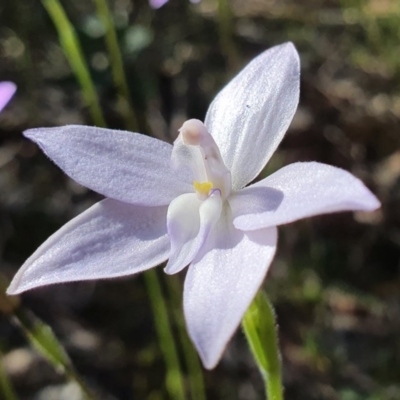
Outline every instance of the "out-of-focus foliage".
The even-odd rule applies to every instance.
[[[171,141],[186,118],[204,118],[207,106],[219,89],[245,62],[271,45],[293,40],[302,57],[302,88],[300,106],[287,136],[263,175],[294,161],[316,160],[345,168],[361,178],[378,196],[384,205],[376,212],[324,216],[281,227],[278,252],[265,285],[277,309],[287,399],[400,400],[400,93],[400,2],[396,0],[228,0],[229,8],[219,7],[215,0],[202,0],[197,6],[184,0],[172,0],[159,10],[151,10],[146,0],[108,0],[120,45],[128,86],[139,125],[151,135]],[[0,3],[0,80],[16,81],[19,91],[0,116],[0,273],[10,279],[24,260],[57,228],[100,198],[67,178],[31,143],[23,139],[21,133],[26,128],[74,123],[93,124],[79,85],[64,54],[54,26],[42,4],[35,0],[13,0]],[[167,396],[164,384],[165,368],[142,276],[113,281],[76,283],[40,289],[22,296],[22,304],[52,326],[80,374],[102,399],[160,399]],[[42,400],[67,398],[73,400],[73,387],[30,348],[6,313],[0,319],[0,344],[3,366],[20,399]],[[105,38],[106,28],[92,0],[61,1],[81,43],[108,127],[125,128],[124,114],[113,79]],[[218,368],[205,374],[208,399],[262,399],[263,385],[241,333],[237,333]]]

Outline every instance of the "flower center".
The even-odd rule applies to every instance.
[[[213,183],[209,181],[202,183],[199,182],[195,180],[194,182],[193,180],[193,185],[195,189],[198,196],[200,197],[205,196],[205,198],[208,197],[208,196],[210,192],[213,187]]]
[[[213,138],[205,126],[200,120],[192,119],[185,122],[179,131],[179,135],[174,144],[174,148],[172,158],[179,167],[188,167],[192,170],[194,178],[193,185],[199,198],[203,200],[209,196],[211,191],[217,189],[220,191],[222,199],[226,199],[229,195],[231,191],[231,175],[224,163],[218,147]]]

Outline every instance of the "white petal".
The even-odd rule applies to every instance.
[[[233,186],[236,190],[243,187],[254,179],[258,175],[281,141],[292,119],[297,107],[299,96],[299,79],[300,69],[298,53],[291,42],[272,48],[263,53],[249,63],[217,96],[211,104],[206,117],[205,124],[218,145],[225,163],[232,175]]]
[[[212,232],[206,245],[211,247],[203,250],[190,266],[186,277],[184,291],[184,307],[185,317],[189,334],[199,353],[205,367],[211,369],[217,364],[228,342],[239,325],[246,311],[263,281],[276,250],[277,232],[276,228],[272,228],[249,232],[242,232],[235,229],[223,213],[218,224]]]
[[[346,171],[332,166],[315,162],[290,164],[265,179],[240,191],[230,198],[230,203],[234,217],[234,225],[239,229],[246,230],[252,230],[289,223],[299,219],[320,214],[352,210],[372,211],[379,207],[380,203],[376,198],[364,185],[361,181]]]
[[[212,228],[216,223],[221,215],[222,205],[221,195],[219,191],[215,191],[212,195],[202,202],[198,199],[196,194],[185,194],[179,197],[172,202],[168,210],[167,221],[168,231],[171,242],[171,253],[165,272],[169,274],[177,273],[187,266],[192,261],[204,244]]]
[[[84,126],[71,125],[57,128],[39,128],[25,131],[24,135],[38,144],[48,157],[52,159],[66,174],[81,184],[108,197],[128,203],[151,206],[166,205],[175,197],[185,192],[192,190],[191,185],[185,176],[178,174],[186,171],[172,171],[170,164],[172,146],[165,142],[136,133]]]
[[[137,273],[158,265],[167,259],[169,251],[169,241],[166,229],[166,219],[167,207],[149,207],[135,206],[108,199],[96,204],[65,225],[53,235],[28,259],[15,276],[7,291],[8,294],[17,294],[32,288],[55,283],[116,277]]]

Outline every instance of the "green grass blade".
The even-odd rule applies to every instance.
[[[52,365],[58,370],[64,373],[70,380],[75,382],[80,388],[82,392],[88,400],[95,400],[95,398],[82,379],[75,370],[68,356],[63,347],[59,342],[50,327],[44,323],[32,313],[25,311],[22,307],[18,307],[14,312],[13,317],[14,322],[19,326],[33,347]]]
[[[78,374],[75,370],[67,354],[50,327],[43,322],[31,312],[24,309],[20,304],[19,296],[7,296],[5,292],[9,282],[0,273],[0,310],[5,314],[10,317],[13,322],[18,326],[25,335],[32,346],[57,370],[64,373],[68,379],[76,383],[80,388],[87,400],[94,400],[96,399]]]
[[[60,43],[71,67],[81,86],[84,98],[86,103],[89,108],[94,124],[98,126],[105,127],[106,125],[99,103],[98,97],[90,75],[89,69],[85,60],[77,35],[73,26],[70,22],[61,4],[58,0],[42,0],[43,5],[47,11],[55,26],[58,32]]]
[[[182,311],[181,297],[177,294],[182,292],[182,288],[177,276],[168,276],[167,283],[169,292],[169,296],[171,299],[174,316],[184,354],[186,365],[189,375],[189,383],[191,391],[191,396],[193,400],[206,400],[206,395],[203,374],[203,370],[197,353],[187,333],[186,326]]]
[[[103,23],[105,27],[106,36],[105,36],[108,53],[110,57],[110,61],[114,82],[118,92],[120,109],[124,118],[127,130],[138,132],[138,126],[136,114],[130,96],[123,64],[123,61],[119,45],[113,19],[106,0],[94,0],[96,7],[98,16]]]
[[[177,351],[173,335],[168,316],[167,307],[163,296],[159,279],[155,270],[148,270],[144,275],[148,293],[150,300],[154,318],[155,325],[159,339],[161,350],[164,356],[167,370],[166,375],[166,387],[171,399],[176,400],[185,400],[185,393],[183,379]]]
[[[41,354],[57,369],[63,372],[72,367],[68,356],[62,346],[60,345],[51,328],[44,323],[32,314],[27,312],[20,308],[18,308],[14,313],[14,319],[17,325],[19,326],[35,349]]]
[[[235,43],[233,39],[234,27],[234,21],[232,11],[228,2],[228,0],[218,0],[218,23],[219,39],[222,52],[226,58],[230,72],[234,72],[238,69],[239,63],[239,59]]]

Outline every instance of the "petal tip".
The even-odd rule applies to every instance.
[[[10,296],[18,295],[24,291],[24,289],[21,289],[13,280],[10,284],[6,291],[6,294]]]
[[[166,266],[163,270],[167,275],[173,275],[177,272],[173,269],[172,269],[170,264],[168,260],[168,262]]]
[[[15,93],[17,89],[17,85],[13,82],[9,81],[3,81],[1,82],[0,83],[0,91],[7,99],[11,99],[11,98]]]
[[[85,126],[81,125],[63,125],[65,126],[53,127],[41,127],[33,128],[23,131],[23,135],[27,138],[33,141],[37,141],[41,137],[49,133],[58,134],[62,134],[64,135],[69,133],[72,131],[80,129],[83,131],[88,128],[94,136],[95,132],[92,127]]]
[[[205,369],[210,370],[214,369],[217,365],[220,360],[221,355],[219,357],[215,359],[216,358],[209,358],[211,359],[203,358],[201,355],[200,357],[201,359],[204,367]]]
[[[23,136],[29,139],[31,139],[32,132],[31,134],[32,129],[27,130],[23,131]]]
[[[43,129],[44,128],[33,128],[31,129],[30,129],[23,131],[23,136],[24,136],[29,139],[35,142],[37,141],[35,140],[38,135]]]
[[[14,82],[10,81],[2,81],[1,83],[0,81],[0,86],[6,86],[10,88],[11,89],[15,90],[17,89],[17,85]]]
[[[168,0],[149,0],[149,4],[151,8],[155,9],[159,9],[160,8],[168,2]]]
[[[294,43],[290,41],[289,41],[277,46],[279,48],[280,48],[289,54],[293,56],[298,62],[299,60],[299,54],[296,47]],[[299,63],[300,65],[300,62]]]
[[[194,345],[197,350],[199,356],[205,369],[210,370],[214,369],[217,365],[221,359],[223,352],[225,351],[226,345],[219,351],[207,351],[200,345],[191,337]]]
[[[293,51],[293,50],[297,53],[296,47],[295,46],[293,42],[292,41],[289,41],[285,42],[280,45],[279,46],[283,48],[285,48],[291,51]]]
[[[20,268],[16,273],[10,283],[6,291],[7,296],[8,295],[12,295],[12,296],[21,294],[22,293],[35,287],[35,285],[25,279],[24,280],[25,276],[24,272],[25,270],[24,265],[20,267]]]
[[[4,81],[0,82],[0,106],[1,110],[5,107],[14,95],[17,89],[17,87],[15,83],[10,81]]]
[[[380,208],[381,207],[381,203],[375,195],[371,192],[368,192],[369,196],[366,199],[365,203],[363,204],[365,211],[369,211],[371,212],[376,210]]]

